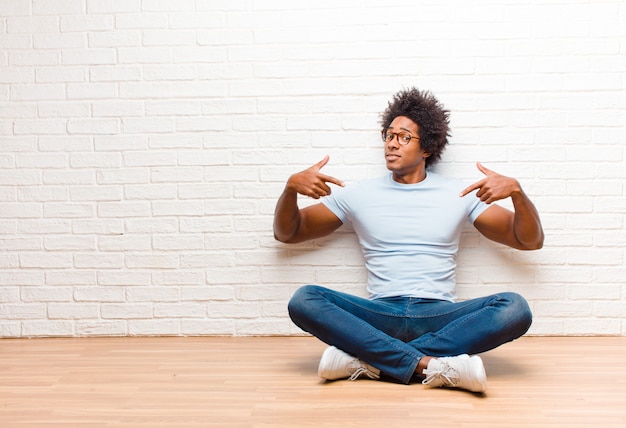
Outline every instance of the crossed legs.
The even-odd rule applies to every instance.
[[[530,327],[532,314],[524,298],[517,294],[507,292],[456,303],[440,300],[399,297],[371,300],[339,292],[315,285],[306,285],[297,290],[288,304],[290,317],[297,326],[317,337],[327,344],[332,345],[378,369],[383,373],[403,383],[409,384],[414,374],[422,374],[431,358],[481,353],[522,336]]]

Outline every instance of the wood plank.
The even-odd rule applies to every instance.
[[[369,380],[325,382],[316,377],[317,365],[325,345],[311,337],[122,337],[118,338],[0,339],[0,427],[52,426],[130,427],[403,427],[410,425],[469,427],[626,427],[626,337],[526,337],[482,355],[488,375],[489,390],[485,396],[455,390],[426,388],[419,384],[407,385]]]

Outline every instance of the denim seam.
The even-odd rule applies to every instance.
[[[471,304],[471,301],[466,301],[464,302],[458,302],[452,303],[454,307],[447,311],[434,313],[430,313],[423,315],[418,314],[416,315],[411,315],[407,313],[406,317],[415,319],[426,318],[431,318],[450,315],[455,312],[462,310]]]
[[[401,380],[406,384],[410,382],[416,367],[423,355],[418,355],[413,352],[413,348],[406,344],[406,348],[400,347],[395,343],[384,337],[381,337],[389,346],[414,358],[415,359],[415,363],[408,371]],[[339,295],[333,294],[334,298],[340,299],[346,302],[365,310],[381,315],[406,318],[406,316],[384,312],[371,310],[371,308],[366,308],[358,304],[348,300]],[[365,328],[376,335],[382,334],[386,336],[391,337],[372,326],[364,320],[360,320],[364,325]],[[332,294],[330,293],[322,292],[322,293],[326,299],[328,294]],[[408,347],[411,352],[406,352]],[[392,338],[398,340],[398,339]]]
[[[481,315],[483,311],[491,309],[491,302],[490,304],[470,314],[463,319],[459,320],[459,324],[455,328],[459,328],[465,325],[476,317]],[[424,345],[427,345],[437,340],[434,336],[431,339],[424,342]]]

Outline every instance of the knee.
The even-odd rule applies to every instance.
[[[321,287],[314,285],[305,285],[295,291],[288,303],[288,312],[292,320],[296,318],[300,318],[303,314],[307,313],[311,306],[310,302],[313,297],[318,294]]]
[[[517,293],[511,292],[507,292],[499,295],[499,298],[506,303],[507,311],[507,317],[512,328],[518,330],[520,336],[527,332],[532,323],[532,312],[525,298]]]

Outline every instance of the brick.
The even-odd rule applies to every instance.
[[[77,186],[70,189],[70,196],[71,200],[76,201],[116,201],[122,199],[122,188],[119,186]]]
[[[153,47],[122,47],[117,49],[118,54],[117,55],[118,61],[123,64],[144,64],[167,63],[172,62],[173,52],[171,48]]]
[[[23,253],[18,256],[21,268],[38,268],[42,269],[51,268],[69,268],[73,266],[73,262],[71,254],[45,253]]]
[[[156,303],[154,310],[155,318],[204,318],[206,315],[206,309],[205,305],[196,303]]]
[[[160,285],[186,285],[184,286],[200,284],[204,282],[204,272],[200,270],[187,270],[183,272],[162,271],[153,275],[153,283]]]
[[[35,79],[37,82],[46,83],[71,82],[85,82],[87,79],[87,71],[81,67],[65,67],[61,69],[47,67],[35,70]]]
[[[200,253],[184,254],[180,256],[181,267],[189,269],[198,268],[205,268],[209,266],[220,268],[224,266],[231,267],[234,265],[233,257],[231,254],[215,253],[209,253],[205,252]],[[233,284],[232,275],[225,275],[223,269],[216,270],[218,271],[211,270],[207,273],[208,277],[207,282],[211,284]]]
[[[98,204],[98,216],[103,217],[123,218],[126,217],[144,217],[149,215],[150,211],[150,204],[146,201],[125,201],[121,202],[102,202]]]
[[[101,305],[100,312],[103,319],[122,319],[127,320],[152,318],[153,314],[153,305],[148,303],[142,304],[132,303],[134,304],[123,303],[119,304],[115,303],[105,303]]]
[[[186,301],[224,301],[233,300],[234,296],[234,291],[233,287],[224,285],[225,286],[214,286],[206,287],[208,286],[196,287],[185,287],[181,289],[181,300]]]
[[[86,39],[82,34],[76,33],[61,33],[59,34],[34,34],[33,39],[33,47],[36,49],[78,49],[87,47]]]
[[[155,335],[159,336],[168,335],[181,335],[181,320],[160,319],[162,320],[132,320],[128,322],[130,335],[145,335],[150,336]]]
[[[83,15],[71,16],[69,15],[60,17],[60,30],[65,33],[70,32],[75,32],[104,31],[110,31],[114,29],[114,16],[110,15],[89,15]]]
[[[171,166],[176,165],[176,155],[167,151],[151,151],[131,152],[129,151],[124,153],[124,165],[132,167],[141,166]]]
[[[16,219],[38,218],[42,217],[43,209],[40,203],[0,203],[0,218],[7,219],[13,218]]]
[[[87,49],[67,49],[62,52],[62,58],[63,64],[70,65],[111,65],[117,63],[116,54],[116,50],[112,48],[89,48]]]
[[[168,251],[201,250],[205,247],[201,236],[187,235],[181,235],[176,237],[166,236],[153,236],[153,249],[157,251]]]
[[[141,80],[141,68],[134,66],[109,66],[105,65],[103,66],[90,67],[89,72],[90,80],[96,82],[117,82],[137,81]]]
[[[150,171],[146,168],[122,168],[124,169],[106,170],[100,170],[96,172],[96,182],[100,184],[129,184],[146,183],[150,181]]]
[[[72,232],[76,234],[85,234],[108,235],[114,235],[123,233],[124,228],[122,220],[114,219],[102,219],[94,220],[88,219],[86,220],[72,220]]]
[[[87,134],[92,135],[96,134],[105,135],[116,134],[120,133],[120,122],[116,119],[70,119],[67,123],[67,129],[70,134]]]
[[[126,294],[126,298],[128,302],[177,302],[180,298],[180,293],[178,289],[171,287],[137,286],[139,287],[128,287]]]
[[[33,0],[32,9],[33,14],[38,15],[56,15],[65,14],[72,15],[83,14],[86,12],[84,0],[58,0],[54,2],[50,2],[45,0]]]
[[[8,303],[10,304],[0,304],[0,319],[7,320],[17,320],[40,319],[44,317],[46,312],[46,305],[42,303],[26,303],[14,304]]]
[[[65,120],[59,119],[41,119],[37,120],[15,120],[13,126],[13,131],[15,135],[61,135],[66,133],[67,126]]]
[[[44,248],[49,251],[68,251],[81,250],[83,251],[92,250],[96,248],[95,238],[86,236],[57,236],[53,237],[46,237],[44,240]]]
[[[136,31],[121,31],[96,32],[91,32],[88,34],[89,46],[96,48],[121,47],[140,46],[142,37],[141,33]]]
[[[188,216],[198,216],[204,214],[204,203],[201,201],[156,201],[152,203],[152,214],[157,217],[162,216],[170,216],[174,215],[183,217]]]
[[[4,338],[19,338],[21,335],[21,331],[22,331],[20,322],[0,322],[0,336]]]
[[[195,10],[195,5],[193,0],[144,0],[142,3],[142,10],[153,11],[166,11],[170,12],[183,11],[188,11]]]
[[[81,321],[83,320],[75,322],[75,330],[77,335],[90,337],[99,336],[128,336],[127,321],[97,321],[93,320]]]
[[[200,114],[201,110],[201,106],[199,102],[179,101],[163,101],[147,100],[145,106],[145,112],[146,116],[169,116],[173,115],[180,116],[196,116]]]
[[[124,265],[124,256],[120,254],[79,253],[79,254],[74,255],[74,267],[81,269],[121,269]]]
[[[180,223],[180,231],[189,233],[228,232],[232,231],[232,220],[229,218],[217,217],[219,218],[208,218],[204,217],[200,218],[194,217],[189,217],[187,218],[181,218]],[[202,210],[204,213],[204,208]]]
[[[143,116],[144,112],[144,104],[140,101],[103,101],[105,102],[98,103],[93,106],[93,113],[94,117],[121,117]]]
[[[88,218],[93,216],[94,210],[93,204],[85,203],[49,203],[44,206],[44,216],[51,218]]]
[[[28,15],[32,13],[32,7],[30,2],[17,2],[13,0],[2,0],[0,3],[0,11],[2,14],[2,16],[13,16]]]
[[[48,317],[50,320],[63,319],[81,319],[79,320],[88,319],[99,318],[99,304],[81,303],[48,303],[47,308]]]
[[[236,333],[240,335],[287,335],[291,330],[290,322],[282,318],[266,318],[254,321],[248,320],[237,320]]]
[[[125,229],[130,233],[173,233],[178,231],[178,222],[176,219],[160,218],[151,218],[147,219],[125,219]]]
[[[178,187],[174,184],[162,183],[164,184],[131,185],[124,186],[124,197],[129,200],[136,199],[154,200],[165,199],[177,199]]]
[[[66,337],[74,335],[74,324],[72,321],[64,320],[59,321],[57,320],[47,320],[43,321],[31,320],[21,322],[21,337]]]
[[[116,15],[115,20],[116,28],[125,29],[138,29],[142,30],[149,29],[163,29],[168,28],[169,20],[168,13],[158,12],[140,12],[140,6],[135,11],[140,13],[125,13]]]
[[[98,0],[87,0],[87,11],[91,14],[106,14],[117,13],[122,14],[141,11],[141,0],[112,0],[105,2]]]
[[[168,135],[164,134],[162,135],[151,135],[149,138],[149,146],[152,148],[165,148],[176,149],[180,148],[187,149],[202,148],[202,137],[197,134],[184,134]]]
[[[148,251],[151,247],[151,239],[147,236],[134,236],[119,235],[115,236],[98,237],[98,249],[102,251]]]
[[[157,269],[174,269],[179,267],[178,257],[174,254],[170,254],[160,255],[155,253],[155,254],[142,255],[138,254],[135,255],[131,254],[125,256],[125,265],[130,268]]]
[[[17,303],[20,299],[20,288],[17,286],[8,287],[4,286],[0,288],[0,303]]]
[[[98,285],[127,286],[145,286],[151,283],[149,272],[128,271],[116,272],[98,272]]]
[[[174,121],[170,118],[164,119],[142,118],[135,118],[131,117],[124,119],[122,125],[124,133],[129,134],[140,134],[161,133],[172,132],[175,128]]]
[[[69,152],[74,151],[85,151],[91,149],[92,145],[90,137],[86,136],[69,136],[66,135],[62,136],[43,136],[39,137],[39,149],[43,152],[65,151]]]
[[[227,198],[231,197],[233,193],[232,185],[224,184],[205,183],[201,184],[186,183],[178,186],[177,189],[177,196],[181,199],[204,199]]]
[[[100,303],[105,302],[123,302],[126,300],[124,290],[119,287],[86,286],[81,287],[77,287],[74,289],[73,296],[74,300],[78,302],[96,302]]]
[[[48,271],[45,275],[45,284],[49,286],[73,286],[77,285],[82,286],[94,284],[96,281],[96,276],[95,272],[87,271],[73,271],[69,272],[65,271]]]
[[[209,321],[205,320],[187,320],[183,319],[181,322],[181,333],[185,335],[231,335],[233,331],[236,331],[235,326],[235,321],[231,319],[223,319],[219,320],[213,319]]]
[[[260,311],[260,307],[258,302],[245,302],[231,301],[227,302],[222,302],[208,303],[207,308],[208,318],[222,318],[231,317],[239,319],[246,318],[258,318]]]
[[[17,269],[19,266],[19,260],[17,255],[15,254],[8,254],[6,255],[0,255],[0,268],[3,269]],[[0,226],[0,230],[2,229]]]

